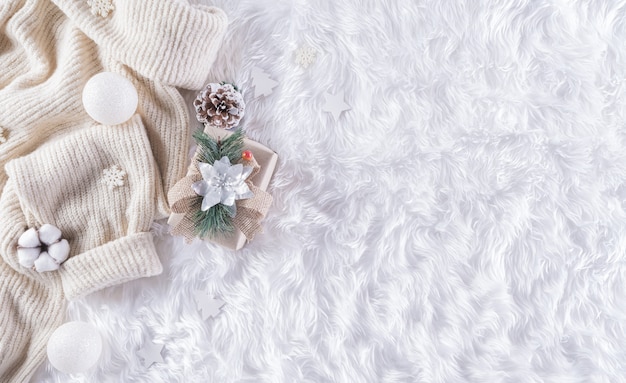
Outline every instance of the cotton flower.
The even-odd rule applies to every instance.
[[[18,240],[18,247],[17,251],[19,264],[27,268],[33,268],[39,272],[44,272],[57,270],[60,264],[64,262],[69,256],[70,249],[68,241],[62,238],[62,233],[58,228],[50,224],[45,224],[38,229],[32,228],[23,233]]]

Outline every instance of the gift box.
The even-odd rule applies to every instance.
[[[278,161],[278,156],[274,151],[259,143],[244,137],[244,150],[248,150],[252,152],[254,158],[260,167],[257,173],[250,177],[250,181],[258,188],[263,191],[267,190]],[[218,244],[233,250],[238,250],[244,247],[248,240],[245,234],[239,229],[236,226],[233,232],[209,238],[210,241]],[[206,124],[204,132],[215,138],[225,139],[233,133]],[[172,227],[176,227],[185,217],[185,213],[172,213],[167,223]],[[191,168],[196,165],[197,158],[195,156]]]

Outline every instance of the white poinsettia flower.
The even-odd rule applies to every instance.
[[[253,170],[251,166],[244,166],[241,164],[231,165],[229,158],[226,155],[212,165],[206,163],[199,163],[199,169],[202,176],[203,180],[193,183],[192,187],[196,194],[204,197],[202,203],[201,210],[206,211],[218,204],[224,205],[228,210],[231,217],[236,216],[236,208],[235,201],[250,198],[254,196],[245,181],[249,177]]]
[[[18,240],[17,252],[19,264],[27,268],[33,268],[39,272],[44,272],[57,270],[61,264],[68,258],[70,251],[70,247],[68,241],[62,238],[62,233],[58,228],[50,224],[44,224],[38,229],[32,228],[24,232]]]

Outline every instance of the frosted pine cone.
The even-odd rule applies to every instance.
[[[209,124],[216,127],[224,129],[230,129],[236,127],[239,123],[244,114],[245,107],[245,103],[241,94],[233,85],[225,83],[221,84],[213,83],[209,83],[206,87],[195,99],[193,104],[197,114],[197,119],[199,122]]]

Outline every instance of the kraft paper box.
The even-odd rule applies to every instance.
[[[260,167],[260,171],[251,179],[254,184],[262,190],[266,191],[268,187],[277,164],[278,155],[273,151],[260,143],[244,138],[244,150],[250,150]],[[247,241],[243,233],[236,228],[233,233],[223,237],[212,239],[209,240],[232,250],[238,250],[244,247]],[[212,136],[224,138],[230,136],[231,132],[209,126],[205,126],[204,132]],[[171,214],[167,224],[174,225],[182,219],[183,214]]]

